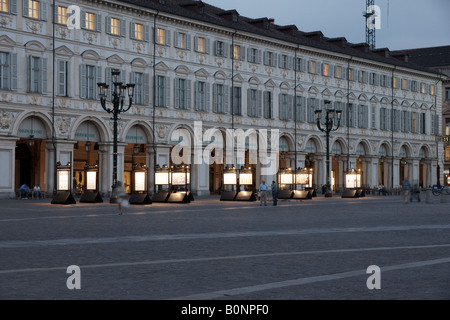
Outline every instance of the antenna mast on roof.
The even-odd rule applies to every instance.
[[[366,42],[369,46],[370,50],[373,50],[375,47],[375,26],[376,12],[374,6],[374,0],[366,0],[366,10],[367,11],[363,12],[363,15],[366,19]]]

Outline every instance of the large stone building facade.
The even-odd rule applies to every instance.
[[[226,140],[226,129],[279,130],[278,167],[312,168],[314,187],[326,183],[325,136],[317,128],[314,110],[324,107],[324,101],[331,101],[331,106],[343,111],[340,128],[330,136],[332,187],[338,191],[344,188],[344,173],[351,168],[361,171],[362,186],[371,188],[380,184],[396,189],[405,176],[425,187],[436,183],[439,165],[443,158],[443,149],[435,138],[441,131],[442,97],[440,76],[433,71],[404,61],[402,54],[392,56],[387,48],[369,51],[367,44],[350,44],[343,38],[328,39],[320,32],[303,33],[294,26],[279,26],[270,18],[253,19],[241,16],[234,10],[226,11],[199,1],[162,0],[148,1],[76,1],[80,11],[80,29],[70,29],[67,24],[70,1],[20,0],[0,0],[0,196],[11,197],[22,183],[38,184],[49,193],[55,189],[56,163],[71,164],[74,190],[86,190],[86,167],[98,168],[98,189],[105,196],[111,191],[113,163],[113,121],[100,105],[97,83],[104,82],[113,87],[111,69],[119,70],[121,82],[136,84],[132,109],[120,115],[118,126],[118,176],[131,192],[132,173],[137,168],[148,167],[147,189],[152,192],[154,183],[154,167],[172,164],[171,150],[180,141],[178,131],[194,146],[194,121],[201,122],[203,131],[216,127]],[[192,190],[198,195],[222,190],[224,164],[194,163],[194,147],[185,162],[190,163]],[[262,172],[260,163],[250,163],[251,142],[246,142],[244,155],[235,165],[253,168],[253,188],[259,185]],[[274,176],[265,177],[267,181],[275,180]]]

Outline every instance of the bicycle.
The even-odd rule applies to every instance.
[[[445,194],[450,195],[450,188],[449,186],[445,186],[437,187],[437,185],[433,185],[432,189],[432,193],[434,196],[438,196],[442,194]]]

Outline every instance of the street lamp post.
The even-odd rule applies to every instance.
[[[99,95],[102,108],[108,113],[112,113],[114,122],[113,129],[113,178],[112,191],[110,201],[110,203],[116,203],[118,199],[117,195],[114,191],[117,185],[117,137],[118,133],[117,127],[118,117],[120,113],[125,113],[131,108],[135,84],[124,84],[118,80],[121,71],[113,69],[112,72],[113,85],[114,85],[111,101],[113,105],[112,109],[106,106],[107,94],[109,85],[105,83],[98,83]],[[124,102],[127,90],[128,91],[129,103],[128,107],[124,108]]]
[[[315,111],[317,126],[319,130],[326,133],[326,178],[326,190],[325,197],[332,197],[332,194],[330,186],[330,148],[329,144],[330,132],[333,132],[339,129],[342,112],[341,110],[330,109],[329,106],[331,101],[325,99],[325,123],[322,123],[321,116],[322,110],[317,110]],[[337,121],[336,127],[334,122],[335,118]]]

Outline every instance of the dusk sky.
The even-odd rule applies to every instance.
[[[365,42],[365,19],[362,15],[366,5],[366,0],[232,0],[205,0],[205,2],[223,9],[235,9],[242,15],[251,18],[259,18],[263,17],[274,18],[276,24],[281,25],[295,24],[299,30],[307,32],[321,30],[326,37],[345,37],[349,42],[356,43]],[[381,29],[376,30],[376,48],[386,47],[393,50],[450,45],[450,0],[375,0],[375,4],[381,8]]]

